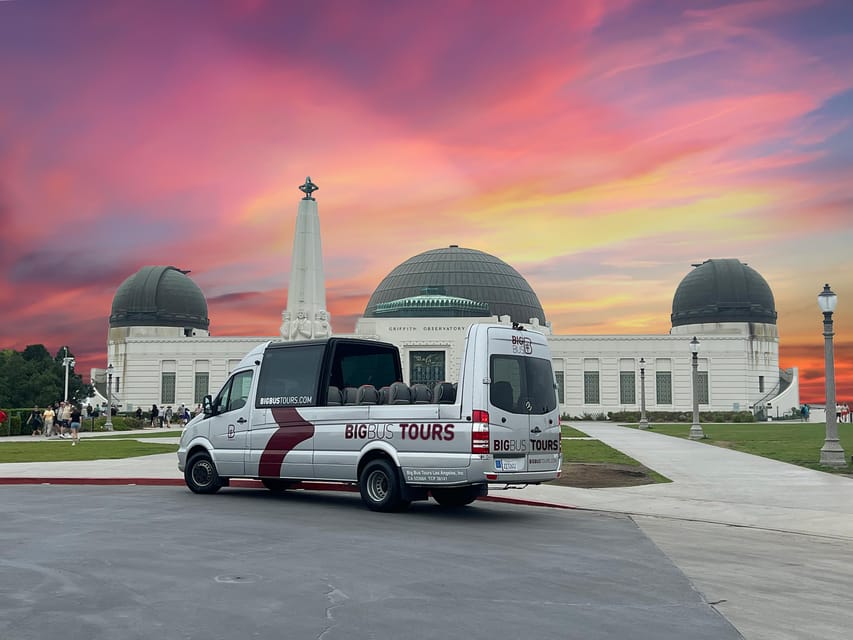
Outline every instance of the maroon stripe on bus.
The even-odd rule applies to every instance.
[[[314,425],[304,420],[295,408],[275,408],[271,410],[274,418],[279,427],[277,431],[273,434],[260,457],[258,473],[260,477],[280,478],[281,472],[281,466],[286,455],[298,444],[314,436]]]

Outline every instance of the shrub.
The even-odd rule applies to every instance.
[[[700,422],[731,423],[756,422],[755,416],[749,411],[708,411],[699,413]],[[687,423],[692,422],[692,412],[681,412],[647,411],[647,418],[650,423]],[[610,420],[622,423],[638,423],[640,418],[640,411],[615,411],[608,414]],[[582,416],[582,420],[596,420],[594,416],[587,413]]]
[[[140,420],[133,416],[128,416],[116,415],[111,418],[113,431],[126,431],[143,429],[147,424],[144,420]],[[105,431],[104,427],[106,420],[106,416],[100,416],[94,419],[94,431]],[[92,418],[83,418],[81,428],[84,432],[92,430]]]

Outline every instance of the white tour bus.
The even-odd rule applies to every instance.
[[[432,389],[422,384],[404,384],[398,347],[384,342],[340,337],[300,342],[270,342],[253,349],[234,370],[215,398],[205,397],[204,412],[187,425],[181,436],[178,460],[189,488],[196,493],[214,493],[233,478],[256,478],[272,491],[281,492],[305,480],[356,484],[367,507],[379,511],[398,510],[430,496],[444,506],[463,506],[486,494],[488,485],[513,486],[550,481],[560,476],[562,458],[559,408],[548,343],[542,334],[510,325],[474,324],[468,329],[458,382],[439,382]]]

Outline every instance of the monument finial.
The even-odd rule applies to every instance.
[[[306,183],[298,187],[305,195],[303,200],[314,200],[312,193],[320,188],[316,184],[312,182],[309,175],[306,179]]]

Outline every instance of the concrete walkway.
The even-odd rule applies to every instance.
[[[574,426],[669,478],[674,482],[623,488],[583,489],[550,485],[532,486],[517,490],[491,491],[493,495],[579,508],[766,529],[776,531],[853,540],[853,478],[808,469],[698,442],[601,422],[573,422]],[[135,478],[182,479],[174,453],[116,460],[75,461],[42,463],[0,463],[0,478]],[[129,439],[144,433],[144,442],[178,443],[177,437],[152,437],[157,430],[114,432]],[[3,442],[31,442],[31,437],[4,438]],[[84,433],[79,446],[85,447],[87,439],[104,435]],[[52,446],[71,446],[70,441],[53,439]],[[571,447],[571,439],[564,441],[564,446]]]
[[[671,479],[672,483],[623,488],[583,489],[546,485],[508,491],[491,491],[492,495],[541,503],[628,514],[677,565],[716,608],[731,621],[748,640],[818,640],[849,635],[853,625],[853,608],[846,603],[853,591],[853,479],[807,469],[702,443],[600,422],[572,423],[574,426]],[[0,478],[122,478],[181,479],[174,453],[130,459],[47,463],[0,463]],[[177,442],[177,438],[145,439],[150,442]],[[121,433],[131,438],[136,432]]]
[[[177,467],[177,457],[175,453],[112,460],[68,461],[48,462],[0,463],[0,478],[44,478],[48,479],[69,478],[94,478],[98,479],[149,478],[166,479],[170,478],[179,480],[183,478]],[[85,448],[87,439],[94,438],[122,436],[128,438],[143,435],[141,442],[178,444],[179,437],[149,437],[157,433],[156,429],[116,432],[106,434],[102,432],[94,433],[85,432],[80,434],[81,438],[80,446]],[[65,439],[24,436],[14,436],[1,439],[0,446],[7,442],[41,442],[50,446],[71,446],[71,439]]]
[[[548,485],[528,487],[519,493],[528,499],[560,504],[569,504],[583,508],[751,527],[853,540],[853,478],[808,469],[699,442],[598,422],[571,423],[589,435],[628,455],[674,482],[623,488],[579,489]],[[571,447],[571,440],[563,442],[565,447]]]

